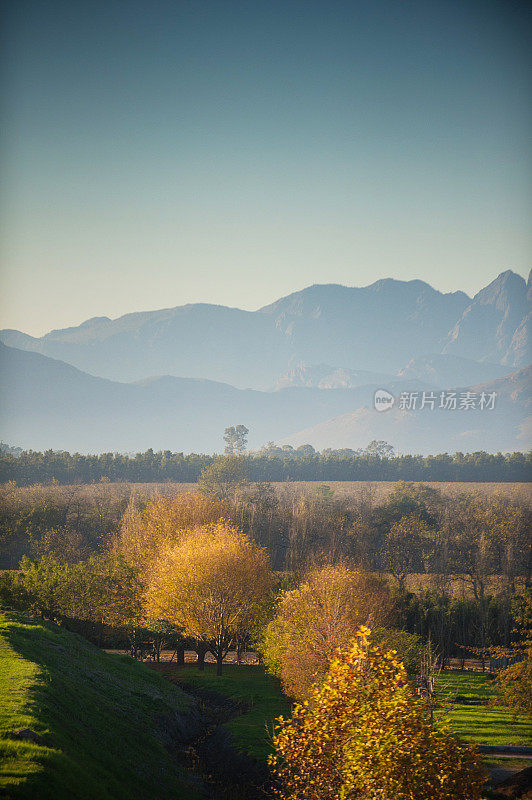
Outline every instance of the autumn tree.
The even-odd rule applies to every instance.
[[[447,506],[446,523],[450,545],[451,566],[456,574],[463,574],[476,599],[484,604],[486,598],[488,577],[495,570],[496,560],[495,542],[488,520],[487,507],[490,501],[473,493],[457,497]]]
[[[426,525],[419,516],[414,514],[403,517],[392,525],[385,542],[384,551],[384,563],[387,570],[397,582],[400,590],[404,592],[406,576],[419,570],[423,563],[423,558],[429,547],[429,532]]]
[[[322,685],[314,687],[309,702],[295,705],[291,720],[278,719],[273,738],[276,753],[269,760],[278,781],[277,796],[285,800],[392,800],[476,800],[480,797],[485,778],[474,750],[463,745],[444,727],[432,727],[424,702],[414,699],[404,668],[395,653],[369,644],[369,629],[362,627],[349,647],[340,651],[333,660]]]
[[[229,517],[229,510],[224,502],[206,497],[199,492],[187,492],[171,496],[159,496],[140,509],[134,502],[130,503],[122,519],[117,535],[111,538],[111,549],[137,568],[142,579],[147,581],[150,570],[160,553],[178,542],[183,532]]]
[[[169,547],[160,556],[151,575],[146,598],[146,609],[148,616],[165,619],[181,627],[186,635],[195,638],[212,652],[217,661],[217,674],[221,675],[223,659],[238,637],[249,631],[272,583],[267,553],[225,520],[191,530],[175,545]]]
[[[423,641],[420,636],[401,629],[388,627],[386,628],[372,628],[370,638],[371,644],[379,645],[381,649],[390,650],[394,650],[405,668],[408,674],[413,674],[418,672],[430,648]]]
[[[337,648],[346,645],[352,638],[361,624],[370,620],[383,624],[387,616],[387,588],[377,577],[337,564],[313,571],[297,589],[285,592],[280,600],[276,616],[266,629],[264,640],[264,659],[270,671],[280,677],[287,694],[298,699],[306,698],[313,683],[322,680],[327,671],[332,657]]]

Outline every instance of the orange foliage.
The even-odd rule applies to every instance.
[[[141,511],[131,503],[122,519],[119,532],[113,544],[113,549],[125,557],[129,563],[137,567],[144,580],[147,580],[150,570],[161,552],[179,541],[184,532],[205,525],[217,522],[230,514],[224,502],[207,498],[198,492],[188,492],[172,496],[160,496],[149,503]]]
[[[247,633],[257,617],[272,583],[267,554],[240,531],[224,520],[199,527],[182,534],[178,543],[167,547],[153,565],[146,596],[146,610],[149,617],[165,619],[183,628],[186,635],[206,644],[217,659],[220,673],[222,659],[238,636]]]
[[[322,679],[337,648],[346,645],[352,638],[361,624],[371,619],[381,625],[387,620],[387,586],[375,576],[339,564],[313,571],[298,589],[286,592],[281,599],[276,617],[268,626],[265,635],[265,661],[270,670],[281,678],[287,695],[303,700],[308,694],[313,683]]]

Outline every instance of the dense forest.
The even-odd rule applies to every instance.
[[[486,452],[442,454],[428,456],[414,455],[388,456],[385,447],[382,455],[378,446],[361,451],[345,450],[328,450],[318,453],[308,444],[295,449],[289,446],[279,447],[271,446],[258,453],[245,455],[247,477],[252,482],[309,481],[394,481],[398,480],[456,482],[527,482],[532,474],[532,455],[519,452],[491,454]],[[156,452],[150,449],[135,455],[112,453],[89,455],[48,450],[44,452],[26,451],[14,454],[5,452],[0,456],[0,483],[12,481],[21,486],[55,481],[60,484],[94,483],[103,480],[139,483],[196,482],[203,470],[215,461],[216,455],[174,453],[168,450]]]

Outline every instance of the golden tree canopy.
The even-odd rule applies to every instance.
[[[217,521],[228,516],[228,509],[222,501],[209,499],[198,492],[188,492],[172,496],[158,496],[142,510],[131,504],[124,515],[118,535],[115,540],[113,549],[123,555],[128,561],[139,569],[141,575],[146,579],[151,567],[162,551],[177,543],[183,532]]]
[[[298,589],[286,592],[281,599],[276,617],[267,627],[265,637],[265,660],[270,671],[281,677],[285,691],[292,697],[303,699],[307,696],[313,683],[322,679],[337,648],[346,645],[353,637],[361,624],[371,620],[381,624],[386,621],[388,604],[386,585],[376,577],[343,565],[334,565],[313,571]]]
[[[177,544],[167,548],[154,565],[146,596],[146,608],[148,616],[166,619],[182,627],[187,635],[208,643],[220,662],[237,635],[248,632],[272,583],[272,577],[266,552],[228,522],[221,521],[196,528],[183,535]]]
[[[314,688],[309,702],[295,706],[291,720],[280,718],[274,736],[275,754],[269,760],[279,781],[277,796],[287,800],[395,800],[478,800],[485,779],[473,750],[464,746],[447,730],[436,730],[431,724],[424,704],[413,697],[403,667],[394,652],[368,646],[369,629],[362,627],[351,645],[333,659],[323,685]]]

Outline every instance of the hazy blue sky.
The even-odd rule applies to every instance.
[[[472,294],[506,268],[526,274],[531,262],[531,167],[530,2],[369,0],[361,2],[249,0],[245,2],[89,0],[4,2],[2,105],[6,123],[2,137],[2,297],[0,325],[38,334],[95,316],[205,301],[253,309],[311,283],[367,284],[380,277],[421,278],[446,291],[461,288]]]

